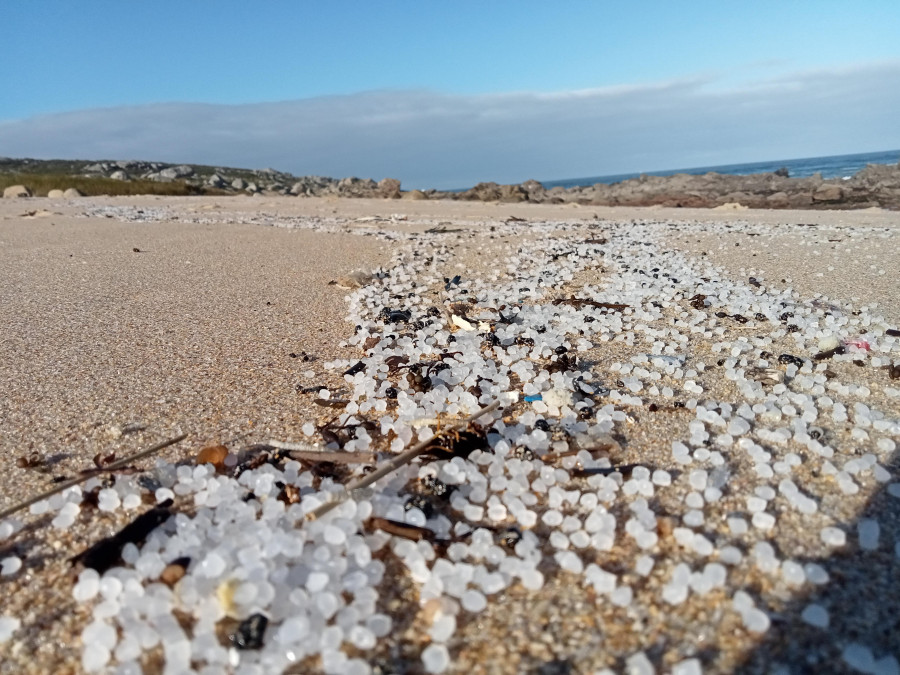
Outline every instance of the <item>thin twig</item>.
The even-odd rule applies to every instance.
[[[287,452],[291,458],[299,461],[316,462],[328,462],[336,464],[371,464],[376,461],[376,457],[375,453],[364,453],[329,451],[310,451],[292,450]]]
[[[0,519],[5,518],[23,509],[63,491],[88,480],[98,474],[92,473],[74,478],[58,484],[48,491],[29,498],[12,506],[0,512]],[[106,465],[102,470],[109,471],[124,467],[130,463],[148,456],[185,439],[188,434],[183,434],[177,437],[173,438]]]
[[[340,451],[331,451],[322,446],[304,442],[288,442],[273,440],[268,440],[265,445],[275,449],[287,451],[291,458],[299,461],[324,462],[347,464],[357,463],[370,464],[376,462],[376,453],[363,453]]]
[[[405,465],[427,450],[435,440],[450,431],[459,429],[482,416],[495,410],[501,406],[501,401],[497,400],[457,423],[433,435],[392,459],[371,473],[350,484],[341,492],[336,494],[328,501],[322,504],[306,515],[306,520],[315,520],[329,512],[355,491],[365,488],[373,484],[378,480]]]

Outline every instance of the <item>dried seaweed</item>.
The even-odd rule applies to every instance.
[[[618,303],[599,302],[594,300],[588,299],[578,298],[571,296],[568,298],[558,298],[551,303],[555,306],[564,305],[562,304],[570,305],[581,310],[584,306],[588,306],[600,309],[605,309],[613,311],[623,311],[631,307],[630,305]]]
[[[424,457],[430,457],[436,459],[451,459],[456,456],[467,457],[475,450],[485,450],[489,448],[486,433],[482,430],[471,426],[469,429],[451,432],[440,436],[427,449],[423,454]]]

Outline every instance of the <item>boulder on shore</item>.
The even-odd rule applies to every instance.
[[[64,198],[72,198],[83,197],[86,195],[76,188],[67,188],[63,194]]]
[[[824,202],[834,202],[841,201],[843,197],[843,191],[840,186],[827,184],[824,184],[816,189],[812,196],[813,201]]]
[[[384,198],[393,199],[397,199],[401,197],[401,181],[391,178],[383,178],[377,185],[378,195]]]
[[[27,198],[32,196],[32,192],[25,185],[14,185],[4,189],[3,196],[5,198]]]
[[[48,192],[47,197],[53,199],[64,198],[64,194],[63,190],[59,189],[53,189]]]
[[[227,184],[224,178],[217,173],[213,173],[207,180],[206,182],[208,186],[216,188],[224,188]]]

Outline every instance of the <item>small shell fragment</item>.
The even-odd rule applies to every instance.
[[[475,331],[475,326],[470,322],[458,315],[454,314],[451,316],[451,320],[454,325],[463,330],[470,331]]]
[[[783,371],[772,368],[754,368],[747,371],[747,377],[765,385],[776,385],[782,383],[784,380],[785,375]]]

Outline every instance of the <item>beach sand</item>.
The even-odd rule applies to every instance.
[[[720,265],[724,276],[745,283],[750,275],[775,288],[793,287],[799,299],[860,308],[900,324],[900,214],[881,211],[736,211],[411,201],[274,198],[145,198],[0,200],[0,382],[4,382],[0,408],[0,509],[50,487],[52,478],[89,468],[96,454],[123,456],[184,432],[188,437],[159,455],[170,462],[192,458],[205,445],[231,442],[237,447],[271,439],[300,440],[302,424],[335,415],[296,390],[306,387],[340,388],[345,382],[326,362],[359,359],[363,352],[345,344],[355,328],[347,322],[346,290],[331,282],[355,270],[387,269],[397,245],[385,233],[421,232],[432,227],[463,228],[456,250],[459,273],[489,270],[514,237],[489,242],[474,235],[513,216],[528,221],[579,222],[605,232],[638,221],[684,223],[667,238],[670,249]],[[900,592],[897,503],[874,480],[865,480],[859,495],[834,497],[848,533],[862,513],[879,519],[883,544],[872,554],[851,546],[826,561],[834,582],[827,588],[791,590],[752,570],[739,583],[768,597],[774,625],[764,638],[746,631],[731,612],[729,588],[695,600],[676,612],[657,601],[664,579],[654,577],[640,587],[638,598],[647,610],[639,616],[609,604],[563,573],[554,573],[537,593],[514,587],[490,599],[487,611],[461,624],[450,645],[454,672],[579,672],[622,667],[622,654],[643,650],[667,670],[682,657],[701,657],[707,672],[767,672],[773,664],[784,663],[790,672],[845,672],[848,665],[839,659],[841,640],[870,644],[876,655],[900,657],[900,627],[894,614]],[[124,525],[135,513],[84,511],[75,526],[61,533],[25,510],[25,529],[0,544],[0,557],[21,556],[24,568],[0,581],[1,615],[20,617],[23,626],[0,649],[0,672],[78,672],[81,655],[80,635],[91,609],[72,600],[69,557]],[[639,412],[631,443],[617,460],[665,466],[670,460],[669,441],[693,416],[677,411],[664,417]],[[387,643],[377,650],[414,670],[415,656],[426,643],[418,616],[397,617],[393,651]],[[883,395],[888,376],[840,364],[848,382],[877,379],[870,404],[897,420],[899,402]],[[816,596],[831,609],[833,635],[801,622],[799,613]],[[786,512],[781,537],[803,538],[804,522]],[[605,561],[625,573],[635,551],[626,547]],[[803,544],[810,560],[820,560],[820,544],[814,536]],[[600,364],[629,356],[614,350],[593,357]],[[409,603],[399,596],[392,606],[409,614]],[[16,466],[22,457],[34,459],[39,469]],[[676,555],[677,545],[664,541],[660,553]],[[891,472],[898,470],[894,456],[880,460]],[[397,581],[398,593],[412,593],[408,582]],[[722,400],[733,394],[723,383]]]

